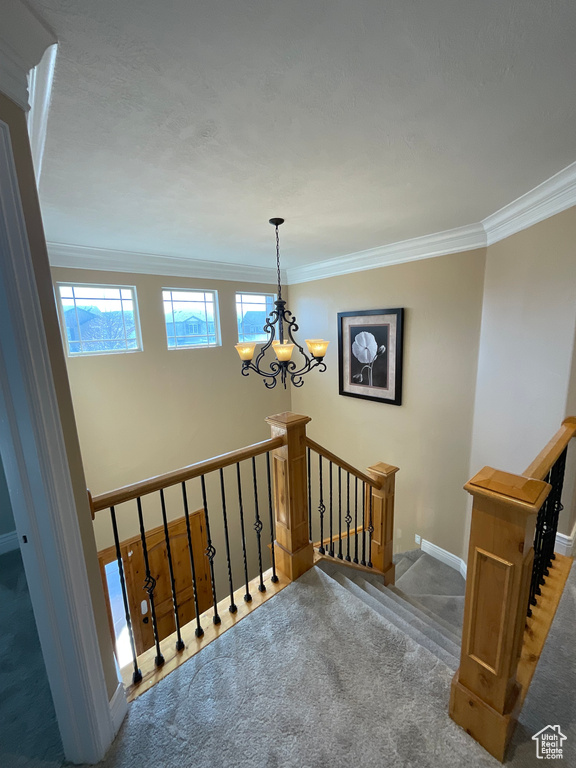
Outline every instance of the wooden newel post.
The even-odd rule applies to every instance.
[[[536,516],[552,486],[544,482],[502,472],[486,467],[464,486],[473,497],[473,502],[460,667],[453,680],[450,703],[450,716],[499,761],[503,761],[507,745],[512,735],[521,703],[520,688],[516,678],[523,640],[534,552],[533,543]]]
[[[313,546],[310,540],[308,517],[307,486],[306,435],[306,425],[311,419],[307,416],[286,412],[266,418],[272,429],[272,437],[286,436],[286,444],[273,452],[273,473],[276,534],[275,547],[276,566],[286,577],[293,581],[313,566]]]
[[[373,567],[384,572],[385,585],[395,584],[395,566],[393,562],[393,542],[395,487],[395,475],[400,468],[380,462],[368,468],[369,475],[380,482],[380,488],[366,487],[366,518],[365,525],[369,525],[370,509],[370,498],[372,505],[372,525],[374,529],[372,536],[371,559]]]

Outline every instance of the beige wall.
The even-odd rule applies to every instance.
[[[241,364],[234,346],[237,341],[235,291],[274,292],[274,286],[223,281],[52,268],[54,281],[127,285],[136,286],[144,351],[130,353],[67,358],[71,386],[88,486],[95,495],[269,438],[271,430],[265,422],[266,416],[290,409],[290,391],[279,386],[268,391],[259,376],[242,377]],[[217,291],[221,322],[222,347],[201,349],[167,349],[161,290],[174,287],[212,289]],[[214,508],[213,538],[218,552],[216,560],[219,592],[226,589],[226,571],[218,477],[210,479],[208,504]],[[237,581],[241,578],[238,517],[235,505],[235,477],[231,469],[226,474],[231,529],[235,551],[234,573]],[[113,544],[109,514],[100,512],[95,521],[96,540],[99,550]],[[136,510],[126,507],[118,517],[121,539],[138,534]],[[145,508],[147,528],[161,524],[159,499],[150,497]],[[168,518],[182,516],[181,500],[177,489],[168,496]],[[246,513],[249,520],[253,514],[250,475],[244,475]],[[191,510],[201,507],[199,483],[195,481],[189,490]],[[255,540],[251,519],[249,540],[252,564],[249,575],[255,575]],[[259,460],[261,488],[265,492],[263,465]],[[267,516],[266,495],[261,501]]]
[[[57,317],[54,304],[50,272],[32,162],[24,112],[4,95],[0,93],[0,119],[9,126],[21,197],[40,301],[52,370],[70,469],[93,604],[108,693],[112,696],[117,686],[117,680],[110,637],[107,629],[104,599],[96,556],[94,538],[86,494],[83,467],[78,441],[67,374],[61,344]]]
[[[467,481],[483,285],[485,252],[478,250],[290,286],[290,304],[299,322],[302,337],[322,337],[331,339],[326,361],[329,368],[325,374],[311,373],[302,388],[292,392],[292,410],[310,415],[309,435],[361,469],[380,460],[398,466],[396,503],[395,551],[415,548],[414,535],[418,534],[457,555],[461,555],[466,499],[462,486]],[[403,403],[400,407],[338,395],[337,313],[341,311],[384,308],[405,307],[404,378]]]
[[[487,252],[486,271],[470,472],[474,474],[485,465],[516,473],[522,472],[557,430],[568,411],[574,409],[576,385],[573,363],[576,314],[576,208],[572,208],[489,247]],[[559,531],[568,534],[573,513],[569,502],[560,520]]]

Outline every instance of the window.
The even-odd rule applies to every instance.
[[[273,303],[276,299],[275,294],[236,293],[236,306],[238,330],[238,338],[239,342],[250,341],[266,341],[268,336],[263,329],[267,318],[275,308]]]
[[[168,349],[196,347],[216,346],[220,345],[218,318],[217,293],[213,291],[203,291],[172,289],[163,289],[163,297]]]
[[[61,314],[66,335],[68,350],[70,356],[135,351],[142,349],[137,311],[136,292],[134,287],[112,286],[57,284]]]

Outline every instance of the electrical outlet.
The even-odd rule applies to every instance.
[[[421,544],[421,536],[417,534],[415,536],[415,543],[419,545]]]

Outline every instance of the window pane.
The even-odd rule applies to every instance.
[[[163,295],[168,348],[199,346],[214,346],[219,344],[218,338],[216,300],[216,293],[211,291],[183,290],[175,290],[163,289]]]
[[[236,305],[238,329],[238,337],[239,341],[267,341],[268,335],[264,330],[264,326],[267,318],[274,308],[275,295],[271,294],[254,294],[238,293],[236,296]]]
[[[88,354],[123,351],[140,348],[135,290],[131,288],[112,286],[59,286],[60,298],[69,352],[73,354]]]

